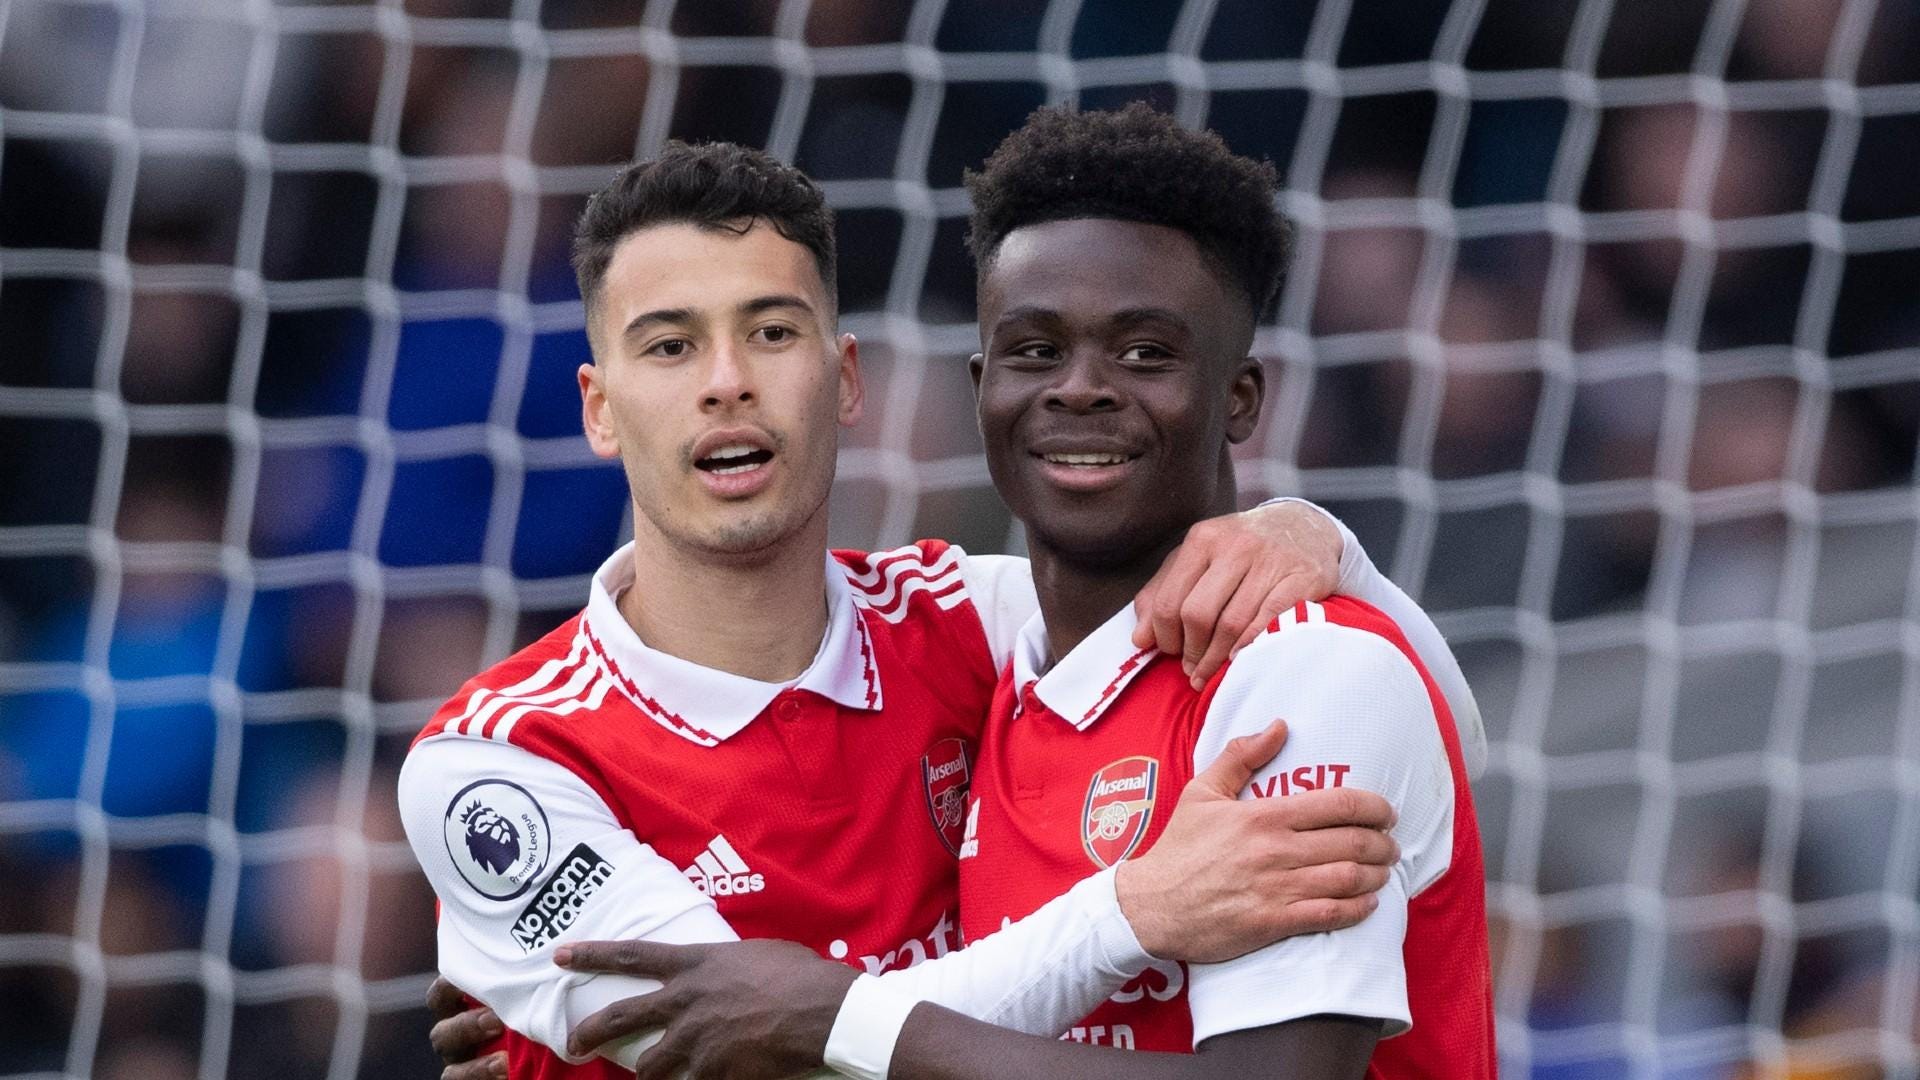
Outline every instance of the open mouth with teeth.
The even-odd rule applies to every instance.
[[[1118,453],[1046,453],[1039,456],[1051,464],[1080,468],[1097,468],[1124,464],[1132,459],[1130,455]]]
[[[728,475],[749,472],[764,465],[773,459],[773,451],[762,448],[741,444],[722,446],[694,463],[698,469],[719,475]]]

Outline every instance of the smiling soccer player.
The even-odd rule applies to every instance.
[[[746,148],[672,146],[659,160],[634,166],[589,205],[579,230],[578,263],[596,361],[579,373],[587,438],[598,454],[620,460],[633,495],[634,540],[599,571],[582,615],[471,682],[442,709],[412,748],[399,787],[409,838],[441,901],[440,968],[498,1013],[515,1075],[612,1074],[612,1063],[562,1060],[568,1028],[601,1004],[647,987],[562,971],[549,958],[586,936],[717,942],[741,935],[791,938],[836,961],[842,976],[919,965],[935,999],[987,1018],[1033,1028],[1070,1022],[1147,963],[1143,949],[1200,959],[1359,919],[1391,845],[1371,828],[1313,830],[1309,824],[1384,824],[1387,807],[1372,796],[1320,802],[1321,819],[1222,803],[1185,812],[1210,821],[1147,861],[1087,872],[991,948],[960,950],[953,905],[971,751],[1014,632],[1036,603],[1022,562],[926,542],[874,556],[825,552],[826,510],[839,428],[860,414],[858,346],[835,329],[831,219],[816,188],[798,172]],[[1239,894],[1245,874],[1272,886],[1262,904],[1203,920],[1182,918],[1198,900]],[[1275,507],[1235,518],[1246,532],[1299,508]],[[1264,598],[1270,585],[1243,566],[1243,586]],[[1360,871],[1358,879],[1329,878],[1312,863]],[[639,1053],[632,1044],[597,1049],[618,1061]]]
[[[1348,596],[1294,606],[1198,689],[1177,666],[1135,644],[1131,595],[1193,524],[1235,503],[1232,447],[1254,432],[1265,388],[1260,364],[1248,355],[1257,316],[1278,289],[1287,250],[1272,169],[1232,155],[1219,140],[1136,105],[1115,114],[1041,109],[970,180],[983,352],[973,362],[982,432],[995,485],[1027,529],[1040,612],[1019,632],[987,722],[960,862],[962,928],[970,942],[993,936],[1090,870],[1124,865],[1173,837],[1184,782],[1280,716],[1289,723],[1288,745],[1245,786],[1243,798],[1285,802],[1317,787],[1379,791],[1396,807],[1400,852],[1375,913],[1357,926],[1290,939],[1220,963],[1157,963],[1058,1039],[1032,1038],[913,1001],[914,972],[845,981],[802,955],[765,945],[640,951],[669,981],[668,990],[628,1014],[670,1024],[665,1047],[696,1047],[702,1074],[752,1077],[755,1056],[786,1045],[767,1017],[842,999],[824,1060],[849,1075],[944,1080],[1094,1076],[1109,1080],[1229,1076],[1491,1078],[1495,1068],[1483,867],[1462,739],[1444,695],[1394,619]],[[574,1036],[587,1043],[619,1029],[611,1009]],[[612,957],[590,945],[569,958],[581,970]],[[641,1061],[641,1076],[662,1075],[663,1060]]]

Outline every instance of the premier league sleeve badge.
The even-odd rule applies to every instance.
[[[503,779],[484,779],[462,788],[448,804],[443,823],[446,850],[460,875],[480,896],[497,901],[513,900],[527,891],[547,864],[551,847],[550,831],[544,810],[522,786]]]

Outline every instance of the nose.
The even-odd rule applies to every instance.
[[[1045,407],[1051,410],[1078,413],[1093,413],[1119,410],[1122,404],[1121,396],[1108,377],[1108,366],[1093,356],[1071,357],[1059,370],[1059,378],[1046,390]]]
[[[703,411],[723,410],[754,402],[755,396],[750,373],[741,349],[729,342],[721,342],[711,353],[712,358],[707,368],[702,405]]]

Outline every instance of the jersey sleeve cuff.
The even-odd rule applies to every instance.
[[[1120,867],[1116,864],[1085,880],[1075,890],[1083,891],[1087,914],[1093,935],[1109,970],[1131,977],[1150,966],[1158,959],[1146,951],[1139,941],[1136,932],[1121,910],[1117,894],[1117,874]]]
[[[862,973],[849,987],[831,1030],[824,1051],[824,1064],[853,1080],[885,1080],[896,1043],[910,1013],[919,1002],[916,998],[893,991],[877,977]]]

